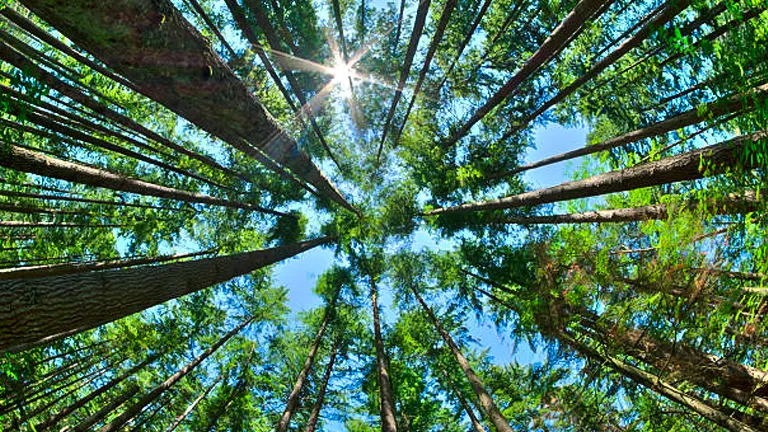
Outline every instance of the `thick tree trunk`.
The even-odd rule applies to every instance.
[[[740,421],[694,397],[687,394],[673,386],[666,383],[655,376],[623,362],[614,357],[602,354],[585,344],[578,341],[566,332],[557,336],[562,341],[581,354],[601,364],[606,365],[627,378],[697,413],[703,417],[733,432],[758,432],[758,430]]]
[[[442,144],[445,149],[455,146],[456,142],[468,133],[470,129],[494,108],[500,104],[509,96],[515,92],[520,84],[536,72],[539,68],[547,63],[563,49],[576,33],[581,30],[585,22],[608,3],[612,4],[613,0],[581,0],[568,15],[552,32],[539,48],[510,79],[447,140]]]
[[[329,238],[325,237],[300,243],[226,256],[203,259],[157,266],[25,280],[0,282],[0,304],[8,305],[8,309],[0,310],[0,351],[5,351],[19,345],[32,344],[58,334],[75,330],[82,331],[104,324],[164,302],[220,283],[290,257],[327,242]]]
[[[0,269],[0,280],[27,279],[67,275],[112,269],[132,267],[160,263],[211,254],[213,250],[194,253],[169,255],[156,257],[112,260],[84,262],[77,262],[20,267]]]
[[[338,352],[338,342],[334,342],[331,348],[330,356],[320,385],[315,403],[314,403],[308,419],[306,429],[305,427],[305,432],[314,432],[316,429],[317,423],[319,419],[320,412],[323,406],[327,389]]]
[[[256,318],[252,317],[247,319],[225,335],[197,357],[174,374],[145,395],[105,426],[99,429],[100,432],[106,432],[121,430],[125,424],[139,414],[143,409],[162,395],[186,375],[222,346],[231,338],[252,322]]]
[[[699,351],[681,342],[673,343],[657,340],[641,331],[634,329],[615,331],[608,331],[605,326],[589,320],[582,320],[583,324],[599,334],[606,334],[612,343],[616,343],[623,352],[667,372],[677,379],[682,379],[747,407],[764,412],[768,412],[768,402],[765,398],[768,394],[768,371],[757,369],[726,358],[722,358]]]
[[[563,224],[596,223],[633,222],[653,220],[663,220],[668,218],[671,210],[674,215],[675,208],[670,209],[666,204],[658,204],[637,207],[603,210],[557,215],[529,216],[506,216],[491,219],[496,223],[525,225],[542,224]],[[731,214],[741,214],[756,211],[759,207],[759,202],[755,193],[750,191],[740,197],[732,196],[711,202],[704,207],[714,206],[713,212],[718,215]],[[695,209],[700,206],[698,202],[694,202],[682,206],[684,209]]]
[[[108,404],[95,413],[85,419],[73,427],[64,428],[59,432],[82,432],[91,431],[93,426],[109,416],[114,411],[138,393],[140,389],[136,384],[131,384],[127,389],[114,399],[110,400]]]
[[[220,376],[199,395],[196,399],[192,401],[182,414],[180,414],[167,430],[166,432],[173,432],[194,410],[199,403],[205,399],[208,395],[218,384],[223,378]]]
[[[755,88],[750,94],[741,94],[713,102],[707,105],[707,109],[702,111],[696,108],[691,109],[676,116],[643,128],[635,130],[599,143],[593,144],[579,149],[566,152],[524,165],[505,173],[489,176],[493,178],[499,178],[509,176],[532,169],[619,147],[652,137],[660,135],[699,123],[713,117],[717,117],[742,111],[754,107],[756,103],[768,97],[768,83]]]
[[[284,432],[288,430],[291,419],[298,405],[301,391],[313,365],[314,360],[321,343],[329,322],[332,316],[336,298],[335,296],[331,303],[326,307],[323,320],[308,353],[303,366],[289,395],[283,412],[276,427],[276,432]]]
[[[431,62],[439,45],[452,13],[457,5],[458,0],[447,0],[441,13],[440,19],[437,24],[434,34],[426,55],[411,97],[400,127],[394,139],[396,145],[399,138],[401,136],[414,105],[430,67]]]
[[[462,354],[460,349],[440,323],[433,312],[419,294],[417,290],[412,285],[411,289],[416,299],[424,310],[430,320],[456,359],[457,362],[463,371],[469,382],[488,418],[498,432],[513,432],[508,420],[502,414],[479,378],[471,367],[468,361]]]
[[[621,58],[630,51],[638,46],[656,31],[672,20],[681,12],[688,7],[692,0],[675,0],[668,3],[663,12],[659,14],[634,34],[622,42],[619,46],[606,56],[594,64],[587,72],[560,91],[551,99],[545,103],[530,115],[526,117],[517,125],[504,134],[501,140],[507,139],[526,126],[540,115],[563,100]]]
[[[750,142],[755,142],[768,137],[768,132],[762,132],[740,136],[712,146],[621,170],[598,175],[582,180],[566,182],[556,186],[532,191],[504,198],[482,202],[465,204],[431,210],[425,215],[436,215],[460,212],[483,211],[537,205],[626,191],[641,188],[698,179],[731,171],[740,165],[740,158],[743,154],[745,145]],[[748,164],[744,169],[752,168]]]
[[[381,428],[382,432],[397,432],[397,424],[396,420],[394,398],[385,356],[384,346],[382,337],[380,317],[377,300],[378,292],[376,285],[374,276],[370,274],[370,294],[372,307],[376,354],[377,370],[380,398],[380,406]]]
[[[376,158],[377,164],[380,159],[388,132],[390,124],[395,114],[397,106],[410,73],[414,57],[421,37],[431,1],[432,0],[420,0],[418,6],[414,23],[405,58],[401,68],[397,87],[384,124],[381,140],[377,152]]]
[[[285,213],[245,203],[218,198],[203,194],[180,190],[147,182],[109,171],[80,164],[65,161],[50,157],[9,144],[0,154],[0,166],[15,170],[92,186],[156,197],[177,200],[192,203],[198,203],[257,211],[280,216],[289,216]]]
[[[296,141],[286,134],[245,86],[212,50],[205,39],[188,23],[169,0],[125,0],[106,2],[87,0],[70,1],[63,4],[57,0],[23,0],[23,4],[66,36],[133,83],[139,91],[195,124],[202,129],[222,139],[246,154],[260,161],[270,160],[283,164],[343,206],[352,210],[351,206],[297,145]],[[120,34],[120,37],[104,38],[105,34]]]
[[[50,416],[35,426],[36,431],[41,432],[52,429],[65,417],[84,406],[96,398],[110,390],[145,367],[156,359],[160,357],[160,354],[154,354],[143,361],[135,365],[119,376],[114,378],[86,396],[78,400],[65,408]]]

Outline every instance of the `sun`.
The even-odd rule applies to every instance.
[[[352,94],[352,80],[355,76],[354,70],[352,68],[351,64],[344,62],[342,58],[337,58],[331,70],[331,74],[335,83],[337,83],[341,90],[343,98],[349,98]]]

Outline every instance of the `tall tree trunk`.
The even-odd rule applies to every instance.
[[[498,432],[512,432],[509,422],[503,415],[494,402],[490,394],[488,393],[480,379],[473,370],[468,361],[462,354],[460,349],[440,323],[433,312],[419,294],[415,287],[411,285],[411,289],[416,299],[424,310],[430,320],[456,359],[457,362],[466,376],[473,390],[476,394],[485,413]]]
[[[557,336],[562,341],[581,354],[599,363],[604,364],[633,381],[697,413],[703,417],[733,432],[758,432],[758,430],[724,413],[695,397],[689,395],[649,373],[625,363],[614,357],[603,354],[572,337],[570,334],[564,332]]]
[[[312,367],[316,355],[329,322],[333,315],[336,299],[338,294],[336,294],[329,305],[326,307],[323,320],[308,353],[303,366],[289,395],[283,412],[276,427],[276,432],[284,432],[288,430],[291,418],[297,408],[301,391]]]
[[[116,431],[122,429],[124,425],[136,416],[147,406],[163,394],[181,379],[227,342],[231,338],[237,334],[254,320],[254,316],[244,321],[225,335],[210,347],[193,360],[141,398],[108,424],[98,430],[104,432]]]
[[[692,0],[674,0],[666,4],[664,10],[634,34],[622,42],[619,46],[606,56],[594,64],[587,72],[560,91],[552,98],[524,119],[517,125],[504,134],[500,140],[507,139],[526,126],[540,115],[563,100],[617,61],[630,51],[637,47],[657,30],[663,27],[681,12],[688,7]]]
[[[469,29],[461,43],[457,51],[457,54],[451,62],[442,79],[435,88],[435,93],[439,95],[441,89],[445,83],[461,57],[463,53],[480,24],[481,21],[491,4],[493,0],[484,0],[482,5],[475,19],[472,23]]]
[[[231,59],[233,60],[237,58],[237,54],[231,46],[223,35],[216,26],[203,8],[197,0],[184,0],[197,14],[214,34],[219,40],[225,48],[229,54]]]
[[[155,184],[132,178],[124,175],[78,163],[73,163],[50,157],[9,144],[0,154],[0,166],[15,170],[92,186],[162,198],[178,200],[191,203],[198,203],[257,211],[280,216],[289,216],[285,213],[264,208],[250,204],[218,198],[203,194],[185,191]]]
[[[651,220],[663,220],[668,218],[671,210],[674,215],[675,208],[670,209],[667,204],[658,204],[637,207],[603,210],[557,215],[529,216],[503,216],[499,218],[492,218],[491,221],[496,223],[525,225],[540,224],[603,223],[626,222],[637,222]],[[720,215],[727,214],[738,214],[756,211],[759,207],[759,202],[757,196],[754,192],[750,191],[742,196],[731,196],[704,204],[704,207],[714,207],[713,212]],[[695,209],[701,205],[697,201],[682,205],[682,209]]]
[[[317,423],[319,419],[320,412],[323,406],[328,385],[333,369],[338,351],[338,341],[335,341],[332,346],[329,359],[320,385],[315,403],[314,403],[308,419],[306,429],[305,427],[305,432],[314,432],[316,429]]]
[[[582,180],[566,182],[559,185],[499,199],[476,203],[464,204],[432,210],[425,215],[435,215],[459,212],[482,211],[537,205],[626,191],[641,188],[698,179],[727,172],[732,172],[735,167],[740,167],[740,158],[743,154],[746,144],[764,139],[768,136],[768,132],[762,132],[740,136],[712,146],[621,170],[598,175]],[[743,168],[747,169],[752,168],[749,164],[754,163],[750,158]]]
[[[203,391],[196,399],[192,401],[182,414],[179,415],[166,432],[173,432],[194,410],[199,403],[206,398],[211,391],[215,388],[222,379],[220,375],[216,380]]]
[[[129,225],[121,224],[111,224],[89,223],[51,222],[39,222],[17,221],[0,220],[0,227],[23,228],[117,228],[126,227]]]
[[[377,370],[380,398],[380,408],[381,428],[382,432],[397,432],[397,425],[395,411],[394,397],[386,362],[385,353],[381,330],[381,325],[377,300],[378,292],[375,281],[375,278],[371,273],[370,278],[370,294],[372,306],[377,366]]]
[[[421,37],[431,1],[432,0],[420,0],[418,6],[414,23],[404,61],[401,68],[397,87],[384,124],[381,140],[377,152],[376,159],[378,165],[388,132],[390,124],[395,114],[397,106],[410,73],[414,57]]]
[[[166,407],[172,403],[173,399],[173,395],[169,395],[166,399],[157,404],[157,405],[152,411],[145,415],[131,428],[131,432],[140,432],[145,424],[150,423],[155,416]]]
[[[102,346],[114,341],[111,339],[106,339],[108,340],[103,340],[84,346],[49,356],[42,359],[34,363],[33,366],[38,366],[50,361],[60,358],[70,356],[86,350],[90,350],[99,347],[99,353],[105,350],[109,349],[109,347],[104,347]]]
[[[130,368],[122,374],[114,378],[86,396],[80,399],[42,421],[35,426],[36,431],[41,432],[54,428],[65,417],[84,406],[96,398],[104,394],[151,363],[156,359],[160,357],[160,353],[157,353]]]
[[[394,139],[396,145],[405,127],[412,109],[415,103],[416,98],[420,91],[430,67],[431,62],[442,39],[443,35],[453,11],[457,5],[458,0],[447,0],[442,11],[431,42],[426,55],[411,97],[402,122]]]
[[[604,335],[620,347],[622,352],[632,356],[670,374],[679,379],[683,379],[721,396],[753,409],[768,413],[768,402],[765,398],[768,394],[768,371],[757,369],[726,358],[722,358],[699,351],[681,342],[673,343],[657,340],[637,329],[629,329],[617,331],[609,331],[610,325],[602,325],[590,318],[582,320],[582,324],[599,335]]]
[[[231,390],[225,399],[224,403],[220,404],[214,414],[208,416],[208,421],[205,427],[200,431],[205,432],[216,432],[215,428],[218,422],[234,401],[246,388],[248,381],[247,371],[250,366],[255,350],[255,344],[252,344],[248,357],[242,363],[240,376],[235,386]]]
[[[89,378],[82,382],[78,385],[52,400],[40,405],[33,410],[26,413],[25,414],[20,421],[20,423],[25,423],[33,419],[40,414],[44,413],[56,404],[68,397],[74,394],[100,377],[108,367],[103,367],[97,371],[89,374]]]
[[[217,284],[287,258],[330,241],[328,236],[295,244],[231,255],[156,266],[43,278],[0,282],[0,304],[12,306],[0,312],[0,351],[5,351],[19,345],[38,343],[65,332],[86,330],[115,320],[164,302]]]
[[[27,279],[85,273],[92,271],[99,271],[111,269],[123,268],[154,264],[199,256],[213,253],[216,251],[211,250],[185,254],[178,254],[155,257],[111,260],[84,262],[80,263],[76,262],[19,267],[0,269],[0,280]]]
[[[138,90],[209,133],[222,139],[237,149],[269,166],[269,159],[285,165],[300,177],[305,179],[342,206],[351,210],[351,206],[297,145],[296,141],[286,134],[245,86],[212,50],[203,36],[192,27],[168,0],[132,0],[119,3],[78,0],[63,4],[56,0],[23,0],[23,5],[54,26],[57,30],[133,83]],[[104,34],[115,34],[120,33],[120,38],[104,38]]]
[[[563,49],[576,33],[582,29],[585,22],[608,3],[612,4],[613,0],[581,0],[567,16],[552,32],[536,51],[511,78],[448,139],[442,144],[444,148],[451,148],[464,136],[468,133],[470,129],[494,108],[500,104],[509,96],[517,90],[520,84],[532,75],[541,67],[547,63]]]
[[[110,400],[108,404],[95,413],[89,416],[76,425],[72,427],[63,428],[60,432],[82,432],[91,431],[93,426],[109,416],[113,412],[139,392],[140,388],[135,384],[131,384],[125,391],[115,398]]]
[[[480,422],[471,406],[467,402],[446,371],[442,371],[451,389],[455,395],[460,405],[465,412],[469,418],[473,428],[475,432],[486,432],[484,427]]]
[[[662,121],[621,135],[601,142],[546,158],[532,163],[526,164],[508,172],[489,176],[493,178],[499,178],[509,176],[532,169],[619,147],[652,137],[660,135],[699,123],[713,117],[717,117],[742,111],[753,107],[768,96],[768,83],[755,88],[752,92],[745,94],[740,94],[709,103],[706,110],[701,110],[694,108],[671,118]]]
[[[166,207],[147,204],[135,203],[84,198],[73,196],[54,195],[23,192],[0,190],[0,196],[5,196],[19,198],[31,198],[45,200],[74,202],[103,205],[141,208],[171,211],[181,211],[183,210],[171,207]],[[61,191],[64,193],[77,193],[72,191]],[[24,240],[24,238],[15,237],[12,239]],[[25,184],[20,186],[27,187],[33,187]],[[9,184],[12,186],[19,186],[21,185]]]

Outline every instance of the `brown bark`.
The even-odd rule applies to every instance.
[[[175,430],[194,410],[198,404],[208,396],[208,395],[216,386],[223,379],[220,375],[216,380],[203,391],[196,399],[192,401],[182,414],[180,414],[167,430],[166,432],[171,432]]]
[[[99,432],[107,432],[120,430],[129,421],[138,415],[143,409],[162,395],[186,375],[195,368],[239,332],[253,321],[256,317],[252,317],[247,319],[225,335],[210,347],[193,360],[163,382],[150,391],[129,407],[122,413],[106,425],[99,429]]]
[[[281,216],[291,216],[285,213],[245,203],[218,198],[203,194],[180,190],[147,182],[109,171],[84,165],[79,163],[68,162],[47,156],[9,144],[7,148],[0,152],[0,166],[15,170],[92,186],[156,197],[177,200],[192,203],[197,203],[251,210]]]
[[[471,367],[468,361],[462,354],[460,349],[440,323],[433,312],[419,294],[415,287],[411,286],[411,289],[416,299],[424,310],[430,320],[456,359],[457,362],[462,369],[488,418],[498,432],[512,432],[509,422],[504,416],[498,408],[490,395],[479,378]]]
[[[375,342],[378,380],[380,397],[379,396],[380,408],[381,428],[382,432],[397,432],[397,424],[396,420],[394,398],[385,356],[385,353],[381,330],[381,325],[377,299],[378,294],[374,276],[370,275],[370,294],[372,305]]]
[[[351,206],[297,145],[296,141],[286,134],[245,86],[212,50],[204,39],[167,0],[123,0],[116,2],[96,2],[89,0],[70,1],[63,4],[56,0],[23,0],[23,4],[70,39],[133,83],[138,90],[209,133],[222,139],[239,150],[271,167],[270,162],[283,164],[338,203],[352,211]],[[103,37],[107,34],[119,34],[121,37]]]
[[[323,320],[308,353],[303,366],[286,401],[286,405],[282,414],[276,427],[276,432],[284,432],[288,430],[291,419],[298,405],[300,394],[309,373],[313,365],[314,360],[329,322],[333,314],[334,303],[336,298],[335,296],[333,301],[326,307]]]
[[[695,412],[714,423],[734,432],[758,432],[758,430],[709,405],[697,398],[689,395],[649,373],[621,361],[614,357],[603,354],[585,344],[578,341],[565,332],[557,337],[562,341],[581,354],[595,361],[608,366],[632,381],[649,389]]]
[[[507,82],[448,139],[443,144],[443,148],[451,148],[464,136],[468,133],[472,126],[481,120],[487,114],[517,90],[520,84],[532,75],[542,66],[547,63],[563,49],[574,33],[580,31],[585,21],[591,17],[607,3],[611,3],[614,0],[581,0],[568,15],[552,32],[539,48]]]
[[[52,400],[35,408],[35,409],[25,413],[24,417],[20,421],[21,423],[25,423],[48,410],[56,404],[79,391],[86,386],[99,378],[108,367],[103,367],[97,371],[89,374],[89,378],[82,382],[78,385]]]
[[[104,419],[139,392],[139,387],[135,384],[130,384],[128,388],[117,397],[110,400],[108,404],[103,407],[98,411],[85,419],[73,427],[64,428],[59,432],[80,432],[91,431],[93,426]]]
[[[522,120],[502,136],[501,140],[506,140],[550,108],[563,100],[617,61],[631,50],[637,47],[657,30],[672,20],[681,12],[688,7],[692,0],[675,0],[667,4],[663,11],[650,21],[633,35],[622,42],[619,46],[606,56],[597,62],[585,73],[563,89],[559,91],[556,95]]]
[[[414,24],[407,49],[405,58],[401,67],[398,84],[384,124],[381,140],[377,151],[376,160],[378,165],[385,142],[389,130],[390,124],[393,118],[407,80],[409,76],[413,61],[423,30],[431,0],[420,0],[418,6],[415,19]]]
[[[308,419],[306,429],[305,427],[305,432],[314,432],[316,429],[317,423],[319,419],[320,412],[323,406],[327,389],[338,352],[338,343],[337,341],[332,345],[329,360],[320,385],[315,403],[314,403]]]
[[[578,213],[555,215],[529,216],[504,216],[491,221],[495,223],[527,225],[540,224],[600,223],[631,222],[637,222],[651,220],[663,220],[668,218],[671,210],[674,215],[675,208],[670,209],[666,204],[656,204],[636,207],[593,211]],[[759,202],[755,193],[750,191],[740,197],[732,196],[705,204],[703,207],[714,206],[713,213],[720,215],[746,213],[756,211],[759,207]],[[697,201],[682,205],[682,209],[694,210],[700,205]]]
[[[168,255],[155,257],[122,259],[84,262],[76,262],[42,265],[19,267],[0,269],[0,280],[27,279],[66,275],[85,273],[92,271],[101,271],[105,270],[131,267],[154,264],[215,253],[211,250],[193,253]]]
[[[39,432],[52,429],[64,418],[73,412],[79,409],[98,397],[110,390],[152,362],[160,356],[159,353],[151,356],[130,368],[122,374],[112,379],[97,389],[42,421],[35,426],[35,430]]]
[[[621,170],[614,171],[594,176],[587,179],[567,182],[554,186],[499,199],[434,209],[425,215],[435,215],[459,212],[482,211],[538,205],[625,191],[641,188],[698,179],[731,171],[740,165],[740,158],[743,154],[745,145],[749,142],[756,142],[768,136],[768,132],[758,132],[753,134],[740,136],[708,147]],[[749,169],[751,161],[747,161],[743,169]]]
[[[179,211],[179,209],[168,207],[158,206],[147,204],[134,203],[119,201],[113,201],[93,199],[68,196],[39,194],[34,193],[0,190],[0,196],[5,196],[19,198],[29,198],[46,200],[75,202],[105,205],[119,206],[141,208],[172,211]],[[60,191],[66,193],[75,193],[71,191]]]
[[[717,117],[742,111],[751,107],[768,97],[768,83],[755,88],[750,94],[741,94],[722,99],[708,104],[706,110],[702,111],[694,108],[678,115],[646,127],[632,131],[605,141],[563,153],[521,166],[505,173],[489,176],[493,179],[512,175],[532,169],[595,153],[620,147],[648,138],[660,135],[702,122],[712,117]]]
[[[0,220],[0,227],[23,228],[117,228],[126,227],[129,225],[118,224],[81,223],[57,222],[39,222],[17,221]]]
[[[78,215],[85,215],[94,216],[94,214],[86,211],[87,210],[71,210],[55,208],[50,208],[31,206],[27,205],[13,204],[4,202],[0,202],[0,211],[3,212],[25,214],[45,214]]]
[[[104,324],[164,302],[220,283],[290,257],[312,248],[328,242],[329,238],[325,237],[300,243],[231,255],[156,266],[33,279],[28,279],[0,282],[0,303],[9,307],[0,311],[0,351],[6,351],[18,345],[33,343],[61,333],[75,330],[82,331]]]
[[[437,24],[434,34],[426,55],[411,97],[402,122],[394,139],[396,145],[405,127],[410,114],[428,72],[432,60],[439,45],[452,13],[458,2],[457,0],[447,0],[441,13],[440,19]]]
[[[280,60],[275,61],[288,80],[290,85],[294,92],[302,107],[300,114],[305,113],[309,120],[312,128],[320,143],[334,164],[341,170],[341,166],[328,145],[317,123],[311,110],[311,106],[308,102],[304,94],[304,90],[301,86],[291,70],[282,66]],[[261,6],[261,2],[256,0],[244,0],[253,14],[259,27],[265,36],[271,49],[274,54],[281,52],[282,46],[280,39],[270,22],[264,10]],[[295,49],[293,54],[297,54]],[[292,39],[286,38],[290,41]]]

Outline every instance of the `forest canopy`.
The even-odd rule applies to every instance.
[[[765,193],[768,163],[768,0],[1,0],[0,5],[0,429],[4,431],[402,431],[680,432],[768,430],[768,227]],[[285,286],[275,269],[289,261],[305,265],[322,251],[331,258],[327,267],[304,287]],[[317,306],[292,311],[290,299],[310,296]],[[505,359],[491,354],[509,345]]]

